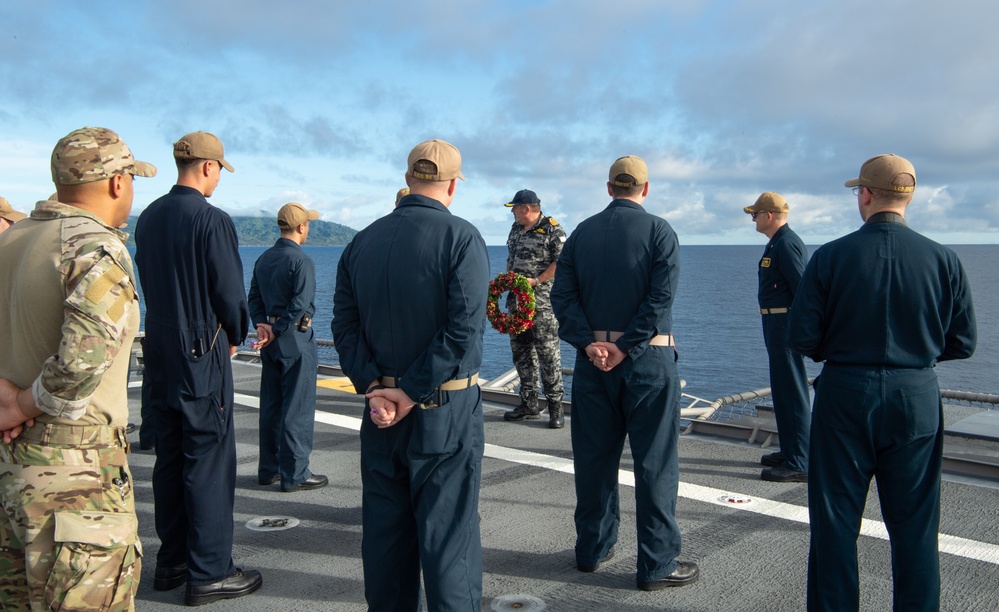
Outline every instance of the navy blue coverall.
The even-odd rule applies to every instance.
[[[785,457],[785,467],[796,472],[808,472],[808,444],[811,418],[807,374],[803,357],[789,346],[787,334],[787,311],[795,296],[808,256],[806,247],[796,233],[786,224],[781,226],[769,241],[759,264],[758,276],[759,280],[758,300],[761,309],[786,309],[783,313],[762,313],[763,334],[768,354],[770,381],[781,451]]]
[[[268,481],[276,475],[280,476],[282,489],[290,489],[310,478],[309,459],[313,443],[318,355],[311,319],[315,312],[316,275],[314,262],[296,241],[280,237],[273,247],[264,252],[255,262],[248,302],[253,324],[268,323],[277,337],[261,351],[262,367],[260,388],[259,449],[258,479]],[[308,323],[302,323],[304,315]]]
[[[154,411],[156,459],[153,475],[156,530],[162,543],[157,555],[158,566],[188,565],[188,583],[193,586],[209,584],[230,576],[235,570],[232,559],[233,517],[236,459],[233,423],[234,392],[229,349],[245,340],[249,321],[237,235],[229,214],[210,205],[198,190],[176,184],[169,193],[150,204],[140,216],[136,228],[136,263],[145,302],[144,377],[148,379],[150,408]]]
[[[574,517],[577,534],[575,550],[578,566],[597,566],[617,540],[620,521],[618,471],[626,434],[630,442],[634,459],[638,553],[637,581],[654,581],[673,573],[681,547],[681,533],[674,517],[678,487],[679,385],[674,347],[649,345],[653,336],[671,334],[671,311],[679,277],[679,248],[676,234],[665,220],[649,213],[640,205],[628,199],[614,199],[605,210],[580,223],[568,239],[559,258],[551,298],[560,326],[559,336],[577,349],[573,380],[571,429],[577,503]],[[628,357],[610,372],[599,371],[589,360],[584,349],[595,340],[594,331],[624,332],[615,343]]]
[[[365,409],[361,431],[361,462],[363,493],[363,527],[362,550],[366,598],[371,611],[420,610],[420,570],[422,565],[429,609],[462,612],[481,609],[482,569],[478,498],[484,442],[481,392],[477,384],[458,391],[438,391],[440,384],[477,374],[481,363],[489,273],[488,257],[483,239],[470,223],[452,215],[439,201],[415,193],[403,198],[393,212],[359,232],[343,252],[337,270],[332,329],[342,369],[361,393],[382,377],[395,377],[397,386],[418,403],[439,404],[439,408],[414,408],[399,424],[379,430]]]
[[[938,543],[943,436],[942,406],[934,363],[973,355],[977,334],[970,287],[958,257],[952,251],[909,229],[900,215],[884,212],[872,215],[861,229],[819,248],[808,263],[788,320],[792,347],[812,359],[825,362],[817,384],[812,421],[808,491],[811,538],[808,571],[808,610],[856,610],[859,606],[857,538],[872,476],[876,479],[884,522],[891,540],[894,610],[938,610],[940,590]]]

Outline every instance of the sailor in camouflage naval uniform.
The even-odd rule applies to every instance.
[[[0,528],[0,610],[132,610],[142,567],[132,480],[126,458],[127,380],[130,346],[140,323],[132,261],[123,243],[128,235],[115,229],[125,224],[132,206],[134,176],[155,176],[155,166],[135,160],[126,144],[113,131],[103,128],[82,128],[61,139],[53,151],[50,165],[58,196],[38,203],[31,216],[0,236],[0,292],[9,298],[0,302],[0,329],[9,357],[0,362],[0,494],[4,512]]]
[[[564,422],[561,405],[563,390],[558,324],[551,307],[550,293],[555,273],[556,263],[566,239],[565,232],[555,219],[542,213],[538,196],[532,190],[524,189],[517,192],[507,207],[512,207],[515,220],[507,241],[508,254],[507,270],[526,276],[535,290],[535,314],[532,328],[520,334],[510,336],[514,363],[520,379],[520,406],[504,415],[505,421],[536,420],[541,410],[538,403],[538,376],[539,362],[549,414],[549,427],[554,429],[563,428]],[[515,298],[509,294],[507,305],[508,311],[515,307]]]

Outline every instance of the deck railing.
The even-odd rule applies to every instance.
[[[770,386],[758,389],[726,396],[711,401],[682,391],[681,419],[690,420],[701,420],[724,421],[743,416],[755,416],[759,403],[765,403],[772,393]],[[519,378],[514,367],[491,380],[482,380],[480,384],[485,392],[502,403],[515,403],[516,388],[519,383]],[[999,404],[999,394],[979,393],[943,389],[940,396],[945,400],[979,406],[987,409],[995,409]],[[338,363],[333,340],[316,339],[320,355],[319,364]],[[142,372],[141,345],[135,341],[132,350],[132,366],[130,371]],[[249,345],[249,340],[257,338],[256,333],[250,333],[246,344],[250,354],[255,352]],[[563,368],[563,375],[570,378],[573,374],[573,368]],[[686,382],[681,379],[681,388],[685,388]],[[324,365],[324,369],[328,370],[330,365]]]

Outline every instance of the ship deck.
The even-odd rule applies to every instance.
[[[762,445],[701,432],[682,435],[679,443],[681,479],[677,515],[684,538],[682,559],[696,561],[701,566],[701,580],[687,587],[649,593],[635,587],[636,545],[632,461],[627,445],[621,464],[621,526],[616,556],[593,574],[578,573],[574,561],[574,492],[569,428],[549,431],[546,420],[508,424],[501,416],[510,406],[492,400],[484,404],[486,446],[482,469],[480,508],[483,555],[483,610],[598,610],[773,611],[804,610],[808,542],[807,485],[768,483],[759,479]],[[361,491],[358,433],[364,405],[344,378],[320,376],[311,469],[330,477],[330,486],[316,491],[282,493],[277,486],[263,487],[256,482],[259,365],[235,361],[237,464],[234,559],[239,566],[262,571],[263,588],[249,597],[213,603],[212,610],[366,610],[361,562]],[[946,475],[942,487],[941,552],[942,610],[993,611],[999,608],[999,482],[986,478]],[[137,605],[139,610],[168,610],[183,606],[183,588],[161,593],[152,588],[158,542],[154,531],[152,486],[153,452],[139,450],[135,431],[131,459],[144,560]],[[889,545],[881,519],[876,487],[872,484],[859,545],[861,610],[891,609]],[[262,518],[291,518],[296,527],[280,530],[254,530]],[[131,415],[138,421],[140,389],[134,379],[129,389]]]

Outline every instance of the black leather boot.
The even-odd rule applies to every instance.
[[[549,421],[548,428],[555,429],[560,429],[564,427],[564,418],[562,404],[561,403],[548,403]]]
[[[509,421],[532,420],[538,420],[540,412],[537,408],[531,409],[521,403],[515,410],[507,411],[504,415],[504,420]]]

